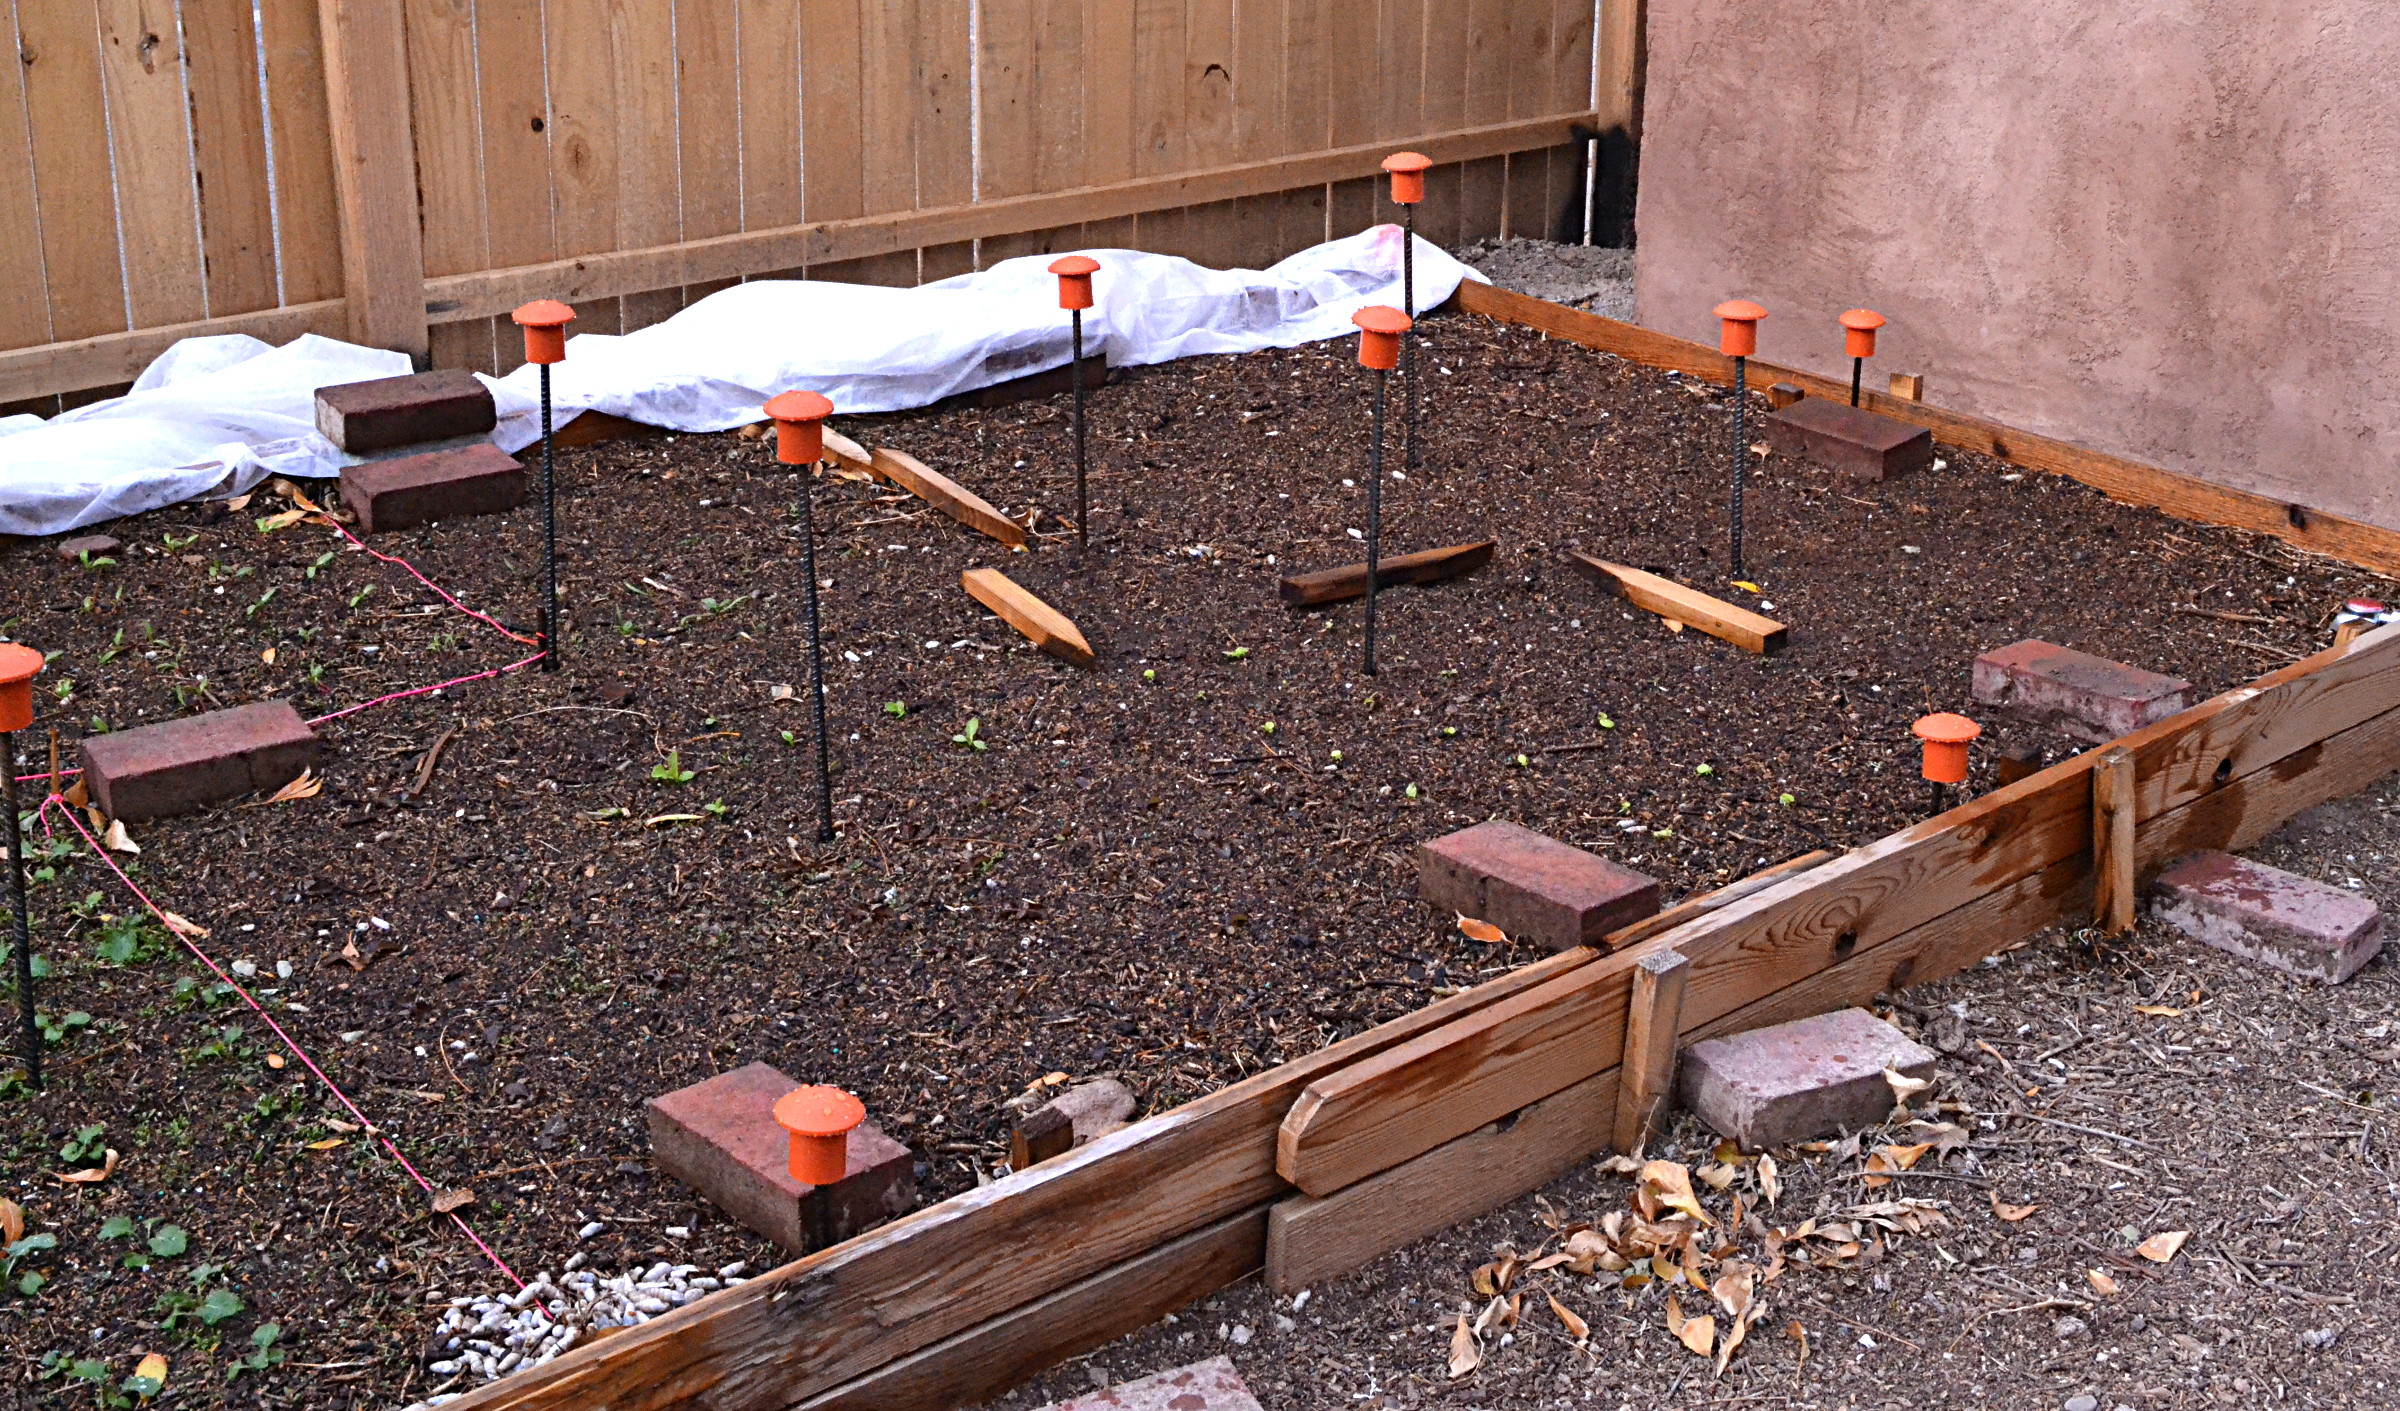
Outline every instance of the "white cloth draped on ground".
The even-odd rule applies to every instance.
[[[732,286],[632,335],[574,335],[552,377],[556,423],[590,409],[680,431],[717,431],[761,420],[764,400],[793,387],[819,391],[849,414],[903,410],[1069,362],[1071,333],[1046,256],[1031,256],[912,289],[769,279]],[[314,429],[313,395],[317,387],[408,372],[405,356],[308,335],[278,349],[241,334],[183,340],[151,364],[130,394],[44,420],[27,416],[0,420],[0,534],[49,535],[209,493],[243,491],[269,475],[332,476],[346,459]],[[1210,269],[1180,258],[1126,250],[1093,250],[1095,307],[1085,313],[1086,350],[1120,367],[1296,345],[1352,334],[1351,315],[1366,304],[1401,305],[1402,231],[1388,224],[1305,250],[1263,271]],[[528,365],[501,379],[488,378],[501,419],[492,440],[513,452],[538,440],[538,369]],[[1463,278],[1482,278],[1427,241],[1415,242],[1416,304],[1422,309],[1445,301]]]

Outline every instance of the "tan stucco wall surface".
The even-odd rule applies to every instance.
[[[1652,0],[1637,223],[1637,317],[1651,328],[1714,342],[1713,305],[1736,295],[1764,303],[1760,356],[1847,377],[1836,314],[1862,304],[1890,317],[1869,385],[1895,370],[1925,373],[1930,401],[2266,494],[2400,528],[2400,2],[2145,0],[2110,6],[2083,0]]]

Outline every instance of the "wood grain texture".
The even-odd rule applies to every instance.
[[[44,276],[41,234],[25,86],[26,73],[31,64],[23,51],[15,64],[0,64],[0,349],[42,344],[53,338]]]
[[[257,30],[251,0],[181,0],[181,25],[187,46],[190,140],[200,211],[202,268],[209,315],[233,314],[271,307],[279,303],[271,187],[266,148],[266,114],[261,101]]]
[[[1412,552],[1378,560],[1374,577],[1379,590],[1396,586],[1426,584],[1464,576],[1488,564],[1496,549],[1496,542],[1488,540]],[[1308,608],[1364,597],[1368,583],[1367,565],[1363,562],[1282,578],[1279,583],[1279,598],[1289,608]]]
[[[483,134],[474,97],[479,87],[476,13],[471,0],[404,0],[412,110],[416,125],[417,170],[425,272],[447,274],[491,266],[485,180],[482,160]],[[493,372],[493,332],[489,321],[445,325],[430,332],[428,354],[435,365]]]
[[[1634,965],[1627,1018],[1624,1057],[1619,1069],[1619,1099],[1613,1117],[1613,1143],[1619,1151],[1631,1154],[1646,1147],[1672,1097],[1684,994],[1691,968],[1689,960],[1678,951],[1649,951]]]
[[[196,320],[209,314],[199,243],[197,195],[192,162],[182,34],[173,0],[98,0],[102,68],[117,210],[116,233],[123,246],[127,299],[132,327]]]
[[[1821,848],[1758,871],[1716,890],[1694,896],[1604,937],[1604,949],[1620,950],[1716,910],[1763,889],[1832,860],[1835,854]]]
[[[0,403],[69,388],[97,387],[133,381],[151,361],[183,338],[241,332],[278,345],[307,332],[340,338],[349,332],[343,300],[335,299],[125,333],[116,333],[0,353]]]
[[[2400,533],[2305,506],[2272,499],[2016,429],[1985,419],[1867,390],[1861,403],[1866,409],[1930,430],[1937,440],[2091,485],[2121,503],[2157,508],[2177,517],[2276,536],[2312,551],[2383,572],[2400,572]],[[1460,309],[1531,328],[1649,366],[1671,369],[1725,386],[1732,382],[1731,361],[1705,345],[1486,285],[1462,284],[1457,297]],[[1752,359],[1749,374],[1756,385],[1790,382],[1815,397],[1848,398],[1848,384]]]
[[[987,502],[906,453],[879,447],[870,454],[872,472],[929,503],[956,521],[1013,547],[1022,547],[1026,541],[1026,531]]]
[[[2072,759],[1733,903],[1309,1085],[1279,1133],[1279,1168],[1294,1185],[1320,1196],[1397,1163],[1620,1061],[1632,963],[1653,950],[1677,948],[1694,962],[1682,1020],[1688,1034],[1770,1000],[1790,1006],[1790,990],[1835,967],[1865,964],[1878,950],[1971,907],[2017,887],[2050,906],[2065,886],[2088,892],[2094,753]],[[2192,847],[2222,846],[2280,821],[2273,810],[2295,794],[2253,807],[2239,780],[2306,776],[2325,755],[2324,741],[2400,708],[2400,627],[2389,627],[2285,669],[2115,742],[2133,757],[2142,818],[2197,808],[2175,835]],[[2343,768],[2379,775],[2389,763],[2371,754]],[[2143,829],[2142,850],[2168,834]]]
[[[43,268],[47,279],[53,339],[78,340],[128,328],[124,278],[115,230],[117,219],[96,13],[88,3],[17,4],[19,56],[24,78],[33,172],[40,202]],[[4,394],[8,398],[95,384],[64,383]],[[20,388],[32,379],[7,379]],[[37,360],[44,349],[27,350]]]
[[[404,26],[399,0],[321,0],[320,11],[344,279],[344,298],[350,341],[405,352],[421,362],[430,351],[424,300],[424,270]]]
[[[1569,550],[1568,560],[1588,577],[1635,606],[1715,636],[1751,652],[1769,656],[1783,649],[1789,639],[1786,625],[1660,576]]]
[[[1298,1195],[1275,1204],[1267,1219],[1265,1277],[1269,1290],[1284,1297],[1351,1273],[1380,1256],[1495,1209],[1551,1181],[1610,1144],[1612,1125],[1620,1102],[1617,1070],[1608,1070],[1384,1172],[1325,1197]]]
[[[2137,900],[2135,862],[2138,802],[2133,756],[2121,748],[2111,748],[2102,751],[2092,770],[2093,808],[2094,922],[2108,935],[2121,937],[2134,927]]]
[[[1274,1130],[1292,1099],[1311,1079],[1589,962],[1594,953],[1577,947],[1098,1140],[1032,1170],[1008,1176],[534,1369],[485,1386],[452,1404],[460,1411],[577,1411],[601,1403],[616,1411],[665,1411],[702,1401],[714,1411],[780,1411],[1198,1229],[1289,1193],[1274,1173]],[[1073,1227],[1076,1239],[1060,1242],[1059,1230]]]
[[[979,568],[962,571],[961,583],[966,592],[1031,641],[1042,652],[1080,667],[1095,664],[1094,652],[1071,620],[995,568]]]
[[[1260,1269],[1264,1260],[1267,1206],[1235,1214],[947,1339],[802,1403],[794,1411],[945,1411],[982,1402],[1056,1364],[1147,1325]]]
[[[273,196],[276,219],[281,303],[300,306],[342,296],[342,250],[318,0],[259,0],[268,121],[275,153]]]

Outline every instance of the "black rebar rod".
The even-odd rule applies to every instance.
[[[1088,503],[1086,489],[1086,435],[1085,408],[1086,396],[1082,366],[1084,356],[1080,308],[1071,311],[1072,333],[1073,426],[1077,504],[1077,526],[1079,547],[1088,547]]]
[[[832,808],[819,597],[813,526],[813,486],[816,468],[813,464],[799,468],[803,477],[802,490],[803,565],[806,585],[805,601],[810,653],[810,683],[818,781],[819,842],[831,842],[835,836]]]
[[[1407,472],[1413,477],[1421,470],[1419,432],[1421,397],[1417,369],[1414,322],[1417,312],[1414,297],[1413,259],[1415,204],[1404,205],[1403,312],[1411,322],[1411,328],[1403,337],[1403,370],[1406,417],[1404,461]]]
[[[1377,583],[1379,573],[1380,483],[1382,476],[1387,373],[1377,369],[1374,374],[1370,453],[1369,522],[1367,533],[1367,575],[1366,580],[1364,673],[1371,676],[1377,674],[1375,658]]]
[[[16,981],[20,996],[24,1056],[28,1085],[36,1090],[41,1087],[41,1038],[36,1017],[25,873],[24,841],[19,819],[16,779],[17,762],[14,733],[0,734],[0,809],[5,811],[5,838],[8,856],[9,886],[13,910]]]
[[[1937,816],[1946,811],[1947,787],[1942,783],[1934,781],[1931,785],[1931,811],[1928,817]]]
[[[540,366],[540,401],[543,454],[543,510],[544,524],[543,579],[540,627],[543,650],[541,670],[552,673],[558,670],[560,657],[557,628],[555,477],[551,365],[543,362]]]
[[[1746,357],[1736,356],[1734,360],[1734,386],[1731,499],[1730,510],[1730,560],[1731,576],[1737,579],[1743,577],[1743,501],[1748,450],[1745,443]]]
[[[1855,408],[1861,406],[1861,400],[1863,373],[1863,358],[1854,357],[1850,405]]]

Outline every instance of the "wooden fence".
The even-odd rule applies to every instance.
[[[1385,151],[1412,145],[1438,159],[1420,225],[1436,241],[1580,230],[1585,160],[1571,129],[1632,124],[1640,0],[540,0],[15,0],[8,9],[21,62],[0,67],[0,405],[123,383],[178,336],[239,331],[278,341],[308,330],[411,351],[443,364],[503,372],[516,358],[494,315],[537,294],[574,299],[583,331],[630,331],[742,277],[782,274],[906,284],[1053,247],[1115,243],[1253,266],[1392,216],[1372,175]]]

